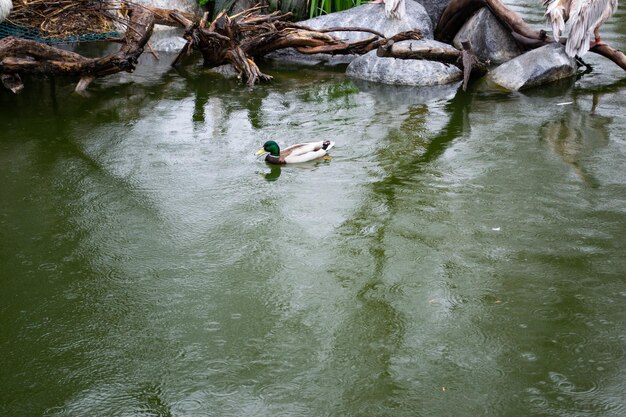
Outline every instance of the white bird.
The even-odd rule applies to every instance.
[[[13,7],[12,0],[0,0],[0,23],[4,21],[9,15]]]
[[[396,19],[401,20],[406,16],[405,0],[375,0],[371,3],[375,4],[380,3],[385,3],[385,13],[388,18]]]
[[[618,5],[618,0],[543,0],[543,4],[546,9],[545,17],[551,23],[554,38],[558,41],[560,34],[565,31],[566,21],[569,28],[569,35],[566,44],[566,53],[571,57],[584,55],[591,47],[602,43],[599,34],[599,29],[606,20],[612,16],[617,9]],[[592,44],[592,35],[593,33],[594,39]]]

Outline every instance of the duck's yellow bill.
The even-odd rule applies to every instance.
[[[262,148],[256,152],[255,155],[257,155],[257,156],[267,152],[264,148]]]

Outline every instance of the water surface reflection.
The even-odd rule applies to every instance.
[[[21,98],[0,94],[4,132],[0,142],[0,311],[2,334],[0,341],[0,415],[337,415],[346,416],[485,415],[583,415],[620,416],[623,412],[625,338],[623,322],[626,180],[622,164],[625,155],[624,86],[616,70],[602,66],[594,74],[537,91],[504,95],[457,91],[458,86],[429,89],[389,88],[348,80],[339,72],[276,70],[276,83],[249,91],[232,82],[202,76],[200,67],[95,84],[91,97],[75,97],[64,80],[33,82]],[[268,138],[290,143],[330,137],[338,143],[329,162],[272,168],[254,157],[254,151]]]

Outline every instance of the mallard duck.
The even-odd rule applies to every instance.
[[[4,21],[9,15],[13,7],[12,0],[0,0],[0,23]]]
[[[573,57],[577,56],[581,57],[592,47],[602,43],[599,34],[599,29],[606,20],[613,15],[617,8],[618,4],[618,0],[543,0],[543,4],[546,9],[546,16],[552,27],[554,39],[558,41],[561,33],[565,30],[565,22],[567,22],[570,28],[568,38],[566,44],[566,52],[569,56]],[[593,32],[594,38],[593,43],[591,37]]]
[[[322,141],[296,144],[281,150],[278,144],[274,141],[267,141],[260,150],[256,152],[256,156],[266,153],[265,161],[272,164],[288,164],[305,162],[324,157],[330,149],[334,146],[335,142],[326,140]]]

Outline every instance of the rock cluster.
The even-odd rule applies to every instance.
[[[493,67],[486,77],[488,84],[498,88],[512,91],[534,87],[574,75],[577,70],[576,62],[565,55],[563,45],[553,44],[523,53],[509,32],[504,28],[487,8],[480,9],[465,24],[457,34],[451,46],[433,40],[434,29],[449,0],[406,0],[407,17],[402,20],[390,19],[385,16],[383,4],[369,4],[299,22],[314,29],[337,27],[362,27],[378,31],[389,37],[399,32],[418,29],[424,36],[424,40],[404,42],[416,42],[437,47],[455,47],[460,50],[462,41],[470,41],[473,53],[480,59],[488,62]],[[462,79],[463,74],[456,66],[433,61],[410,59],[401,59],[377,56],[376,51],[360,56],[302,55],[293,50],[284,50],[268,56],[272,59],[315,65],[320,64],[329,65],[348,64],[346,71],[350,77],[385,84],[398,85],[427,86],[448,84]],[[373,35],[363,32],[332,32],[333,36],[352,41]]]

